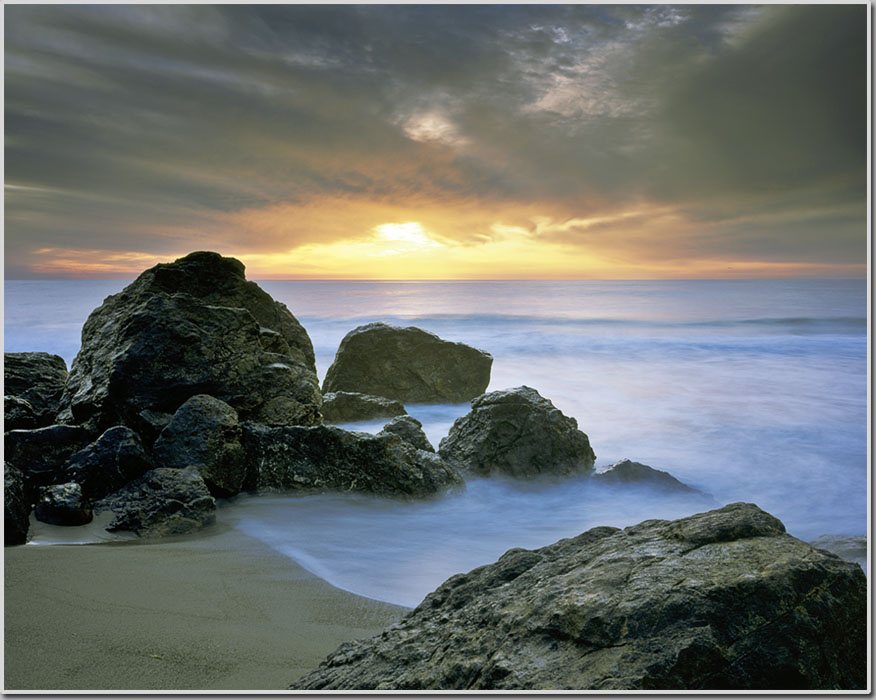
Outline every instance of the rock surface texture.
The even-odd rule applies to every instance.
[[[592,472],[595,456],[586,434],[580,431],[574,418],[567,417],[534,389],[524,386],[485,394],[472,401],[472,411],[456,420],[447,437],[442,440],[439,447],[440,455],[462,472],[483,476],[498,473],[520,478],[548,475],[585,474]]]
[[[428,452],[435,452],[434,448],[429,441],[423,429],[422,423],[411,416],[406,415],[404,416],[398,416],[386,424],[378,435],[390,433],[395,434],[419,450],[424,450]]]
[[[322,413],[325,421],[329,423],[338,423],[406,415],[406,409],[401,402],[386,398],[353,392],[329,392],[323,396]]]
[[[4,395],[14,396],[27,401],[34,413],[35,424],[28,427],[40,427],[52,424],[59,412],[61,399],[64,391],[68,373],[64,360],[59,356],[43,352],[4,353]],[[9,430],[12,426],[7,425],[5,429]]]
[[[342,645],[317,670],[296,682],[295,689],[514,689],[639,690],[861,689],[867,684],[867,583],[861,568],[786,535],[781,522],[751,504],[738,504],[675,521],[650,520],[622,530],[602,526],[535,551],[512,549],[495,563],[449,579],[407,616],[379,636]]]
[[[4,468],[4,546],[23,544],[26,540],[29,528],[30,500],[27,495],[24,477],[21,471],[7,462]]]
[[[190,533],[215,521],[215,503],[199,473],[193,469],[155,468],[94,505],[94,513],[112,511],[115,516],[107,529],[111,531],[130,531],[145,537],[159,537],[169,535]]]
[[[55,525],[70,526],[76,526],[90,523],[93,516],[91,508],[83,496],[82,488],[78,483],[71,482],[42,488],[34,510],[35,517],[42,522]]]
[[[146,271],[120,293],[109,297],[90,315],[83,328],[82,347],[72,365],[62,403],[76,423],[88,423],[99,430],[120,423],[138,430],[155,430],[154,417],[172,413],[191,396],[208,393],[227,402],[245,417],[271,424],[317,424],[320,420],[320,400],[311,344],[307,334],[285,306],[274,301],[254,283],[245,280],[244,267],[238,260],[200,251],[168,264],[160,264]]]
[[[12,463],[21,470],[28,484],[34,487],[50,485],[59,481],[65,464],[72,455],[90,443],[94,436],[81,426],[53,425],[42,428],[30,430],[12,430],[4,434],[5,458],[7,464]]]
[[[305,427],[267,427],[251,424],[245,426],[244,440],[249,466],[247,481],[250,488],[281,490],[303,489],[357,491],[396,497],[422,497],[438,494],[449,487],[461,485],[459,474],[433,453],[417,449],[394,434],[374,435],[349,431],[329,426]]]
[[[100,499],[152,468],[151,459],[146,453],[137,434],[125,426],[115,426],[105,431],[97,440],[72,455],[62,469],[61,479],[80,484],[85,497],[90,500]]]
[[[593,479],[601,483],[612,485],[641,485],[648,486],[661,491],[678,493],[701,494],[702,492],[685,484],[667,472],[650,467],[650,466],[624,459],[593,475]]]
[[[492,358],[489,354],[461,343],[446,341],[433,334],[414,327],[400,328],[381,323],[372,323],[355,329],[346,335],[341,342],[334,361],[327,372],[323,388],[324,393],[341,391],[358,392],[409,402],[437,403],[444,402],[464,402],[482,393],[489,383]]]
[[[240,441],[241,433],[237,413],[226,403],[207,395],[197,395],[186,401],[176,412],[155,443],[153,450],[153,456],[157,467],[182,468],[192,467],[198,470],[213,495],[224,497],[239,494],[245,475],[244,452]]]

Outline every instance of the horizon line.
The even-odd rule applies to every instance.
[[[302,277],[297,278],[261,277],[246,278],[250,281],[261,282],[347,282],[392,283],[455,282],[628,282],[719,281],[768,281],[820,279],[847,280],[867,280],[870,275],[803,275],[724,277],[657,277],[623,278],[580,277],[576,278],[546,278],[542,277],[520,278],[403,278],[384,279],[364,278],[324,278]],[[134,281],[139,275],[116,277],[4,277],[4,281]]]

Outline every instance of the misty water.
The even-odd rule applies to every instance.
[[[413,606],[448,576],[490,562],[511,547],[538,547],[597,525],[625,526],[649,518],[675,518],[734,501],[752,501],[783,520],[791,534],[807,541],[823,534],[865,534],[867,506],[867,313],[865,280],[787,280],[779,281],[541,282],[262,282],[263,288],[290,307],[311,334],[322,379],[345,332],[371,320],[417,326],[485,350],[495,357],[490,389],[530,385],[579,422],[597,454],[597,470],[625,457],[665,470],[711,497],[666,496],[638,488],[608,489],[579,478],[534,483],[492,479],[472,480],[463,491],[425,502],[401,502],[352,494],[242,496],[221,506],[218,520],[264,542],[341,588],[382,600]],[[126,283],[119,281],[6,281],[5,350],[42,350],[60,354],[70,363],[78,349],[81,326],[91,309]],[[468,405],[411,405],[408,411],[422,422],[435,447]],[[383,420],[344,426],[376,433]],[[51,533],[42,532],[36,542],[53,541]]]

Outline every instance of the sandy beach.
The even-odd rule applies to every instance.
[[[313,668],[342,641],[371,636],[399,618],[406,609],[347,593],[331,586],[260,543],[230,529],[200,537],[152,544],[122,544],[21,546],[5,548],[5,690],[190,689],[281,690],[300,675]]]

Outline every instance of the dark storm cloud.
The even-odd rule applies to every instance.
[[[866,6],[438,6],[11,6],[6,7],[6,180],[6,251],[9,264],[23,266],[27,251],[48,246],[168,251],[191,245],[191,229],[209,231],[215,216],[228,212],[336,197],[389,201],[483,201],[495,208],[523,201],[548,203],[571,217],[645,200],[679,207],[694,220],[727,222],[725,238],[702,237],[703,250],[761,247],[772,256],[788,251],[813,261],[831,253],[812,236],[795,234],[795,224],[834,226],[841,243],[832,260],[863,258],[866,149]],[[300,230],[293,236],[244,241],[250,249],[282,249],[320,239],[320,231]],[[745,229],[735,219],[760,214],[778,223]],[[574,226],[563,235],[575,241]]]

